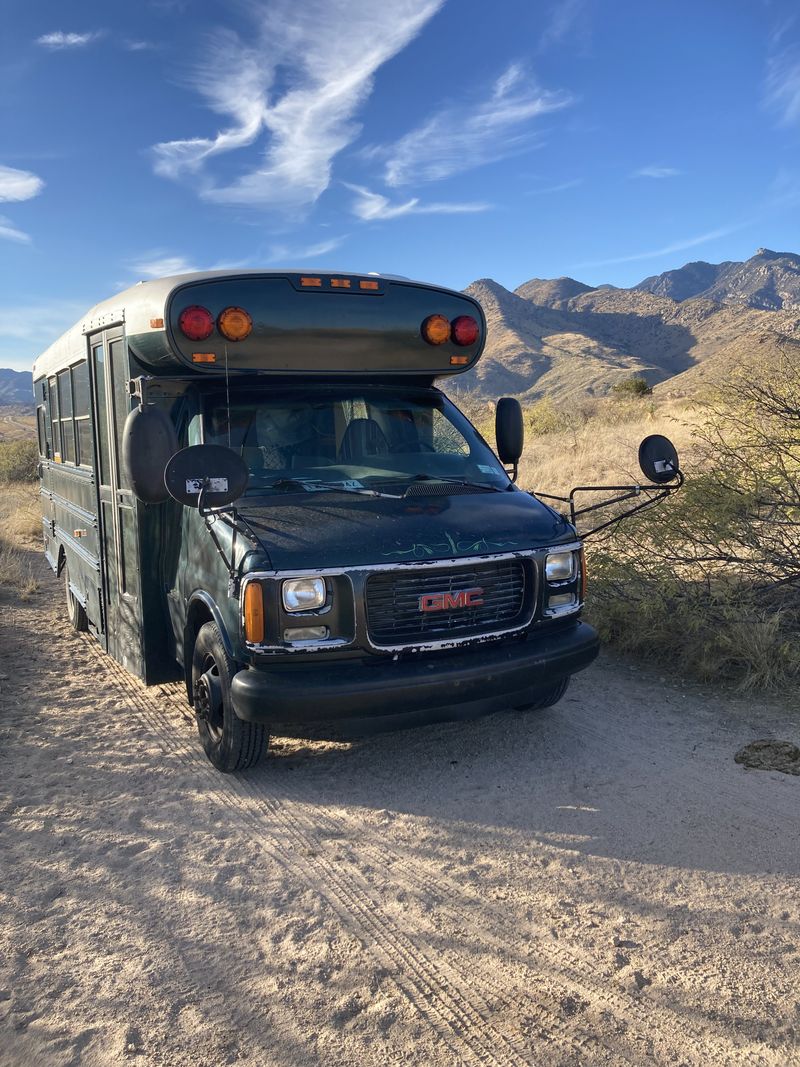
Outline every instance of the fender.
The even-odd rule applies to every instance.
[[[197,590],[191,594],[187,606],[186,622],[184,626],[183,643],[183,668],[189,703],[193,705],[193,697],[191,679],[191,669],[193,646],[197,631],[190,624],[194,606],[200,604],[206,608],[219,629],[225,650],[232,660],[235,660],[233,645],[219,609],[213,598],[205,590]]]

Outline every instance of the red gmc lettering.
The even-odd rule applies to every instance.
[[[454,592],[444,592],[425,594],[419,597],[419,611],[425,613],[479,606],[483,604],[483,588],[478,587]]]

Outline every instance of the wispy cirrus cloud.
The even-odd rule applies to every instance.
[[[638,169],[631,174],[631,178],[643,178],[662,179],[679,176],[683,172],[673,167],[651,164]]]
[[[265,262],[270,263],[282,262],[287,264],[292,263],[299,263],[304,260],[320,258],[335,250],[345,241],[347,235],[344,235],[304,247],[281,245],[273,245],[266,256]]]
[[[385,157],[385,180],[389,186],[400,186],[414,182],[439,180],[488,163],[498,161],[530,148],[537,142],[531,126],[535,119],[570,106],[575,100],[568,92],[542,89],[519,63],[513,63],[497,78],[484,99],[466,101],[444,107],[392,145],[370,150],[370,155]]]
[[[32,172],[0,165],[0,202],[23,201],[33,198],[41,192],[45,184],[43,180]]]
[[[310,0],[301,6],[290,0],[255,0],[249,7],[254,23],[252,36],[247,43],[230,30],[216,33],[191,83],[211,110],[229,121],[213,138],[195,137],[159,143],[153,147],[156,172],[162,176],[192,184],[203,199],[220,203],[296,208],[312,205],[330,184],[333,159],[361,133],[354,116],[371,91],[375,72],[409,43],[440,8],[445,0],[393,0],[393,4],[376,4],[370,0]],[[262,138],[265,142],[259,163],[246,162],[236,179],[225,183],[214,176],[211,164],[215,157],[254,146]]]
[[[582,177],[568,180],[548,186],[528,190],[526,195],[541,195],[552,194],[576,188],[582,185],[584,181]]]
[[[622,264],[655,258],[690,249],[726,236],[750,226],[751,220],[737,224],[722,227],[697,236],[681,240],[655,250],[642,252],[600,260],[583,262],[575,264],[574,268],[587,268]]]
[[[101,37],[103,31],[95,31],[83,33],[56,31],[40,36],[35,43],[52,51],[72,49],[85,47]]]
[[[201,269],[182,256],[168,255],[160,251],[155,251],[146,254],[130,263],[130,269],[138,276],[149,278],[154,278],[194,272]]]
[[[346,187],[357,195],[351,205],[351,212],[362,221],[388,220],[411,214],[458,214],[483,212],[491,209],[491,205],[483,202],[441,202],[423,203],[416,196],[400,204],[392,204],[388,197],[371,191],[365,187],[352,184],[344,183]]]
[[[11,220],[4,216],[0,216],[0,239],[9,240],[19,243],[30,244],[31,239],[29,235],[15,227]]]
[[[539,51],[542,52],[564,41],[576,27],[583,27],[585,18],[586,0],[556,0],[543,29],[539,44]]]
[[[791,24],[786,24],[772,35],[772,51],[768,58],[764,88],[764,98],[766,106],[775,114],[779,125],[790,126],[800,122],[800,45],[795,41],[786,41]]]

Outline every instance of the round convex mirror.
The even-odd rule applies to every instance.
[[[164,474],[165,486],[170,495],[179,502],[189,507],[198,507],[200,494],[205,484],[204,506],[210,508],[226,506],[241,496],[245,491],[249,477],[248,468],[240,456],[227,447],[216,445],[197,445],[185,448],[173,455],[166,467]]]
[[[658,485],[672,481],[679,475],[679,461],[677,452],[672,442],[663,435],[650,435],[643,440],[639,448],[639,465],[646,478]]]

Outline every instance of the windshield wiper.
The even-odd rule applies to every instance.
[[[503,492],[512,487],[510,483],[508,487],[502,487],[487,483],[474,482],[454,476],[448,476],[430,475],[421,473],[413,476],[412,483],[416,483],[422,481],[443,482],[449,484],[458,485],[464,487],[490,491]]]
[[[339,483],[313,479],[283,478],[268,484],[263,488],[274,489],[294,489],[308,492],[325,491],[340,492],[380,498],[401,499],[398,495],[385,493],[363,487],[358,487]]]

